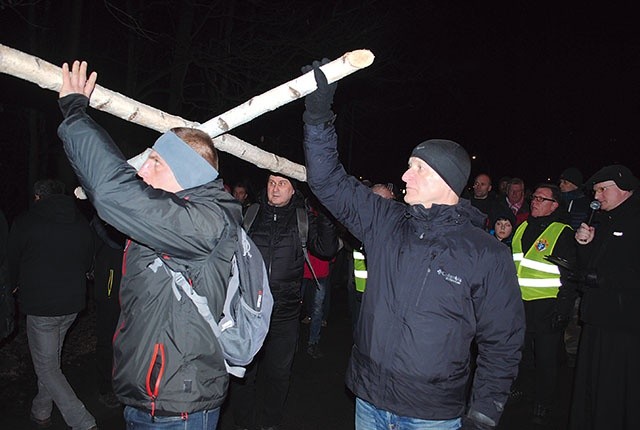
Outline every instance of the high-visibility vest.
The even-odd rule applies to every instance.
[[[561,285],[560,274],[558,266],[546,260],[544,256],[551,255],[561,233],[568,225],[563,223],[553,222],[540,234],[533,244],[525,254],[522,249],[522,237],[529,222],[525,221],[517,228],[512,243],[513,258],[516,266],[518,279],[521,290],[522,299],[528,301],[549,298],[556,298]]]
[[[354,275],[355,285],[356,291],[360,292],[364,292],[366,287],[367,274],[366,261],[366,257],[361,251],[353,249],[354,269]]]

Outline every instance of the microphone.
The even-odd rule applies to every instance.
[[[599,210],[601,207],[601,202],[597,200],[593,200],[590,204],[589,206],[591,210],[591,213],[586,224],[589,226],[591,226],[594,215],[598,209]]]

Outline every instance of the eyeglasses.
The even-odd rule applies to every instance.
[[[556,200],[540,196],[534,195],[533,195],[530,197],[531,201],[535,201],[539,203],[546,202],[544,201],[552,202],[556,202]]]
[[[597,187],[593,189],[594,193],[595,194],[602,193],[607,189],[612,187],[616,184],[609,184],[611,185]]]

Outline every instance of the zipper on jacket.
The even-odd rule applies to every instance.
[[[152,419],[155,419],[156,398],[158,397],[160,384],[165,370],[165,358],[164,345],[160,343],[155,343],[153,352],[147,373],[146,382],[146,390],[151,399],[151,413]],[[153,388],[151,386],[151,379],[158,357],[160,360],[160,366]]]
[[[129,248],[131,243],[131,239],[127,239],[123,253],[122,266],[122,277],[123,275],[123,278],[126,273],[126,268],[127,256]]]
[[[270,251],[269,254],[268,275],[268,279],[271,280],[271,274],[273,258],[274,242],[273,244],[274,238],[274,233],[276,228],[275,224],[277,221],[277,215],[274,210],[273,217],[273,223],[270,227],[269,247]]]

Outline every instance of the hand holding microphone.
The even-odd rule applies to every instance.
[[[585,245],[589,243],[593,240],[595,233],[595,228],[591,225],[593,220],[594,215],[599,208],[600,210],[601,204],[598,200],[594,200],[590,203],[591,213],[587,222],[580,225],[575,234],[575,238],[578,243],[582,245]]]

